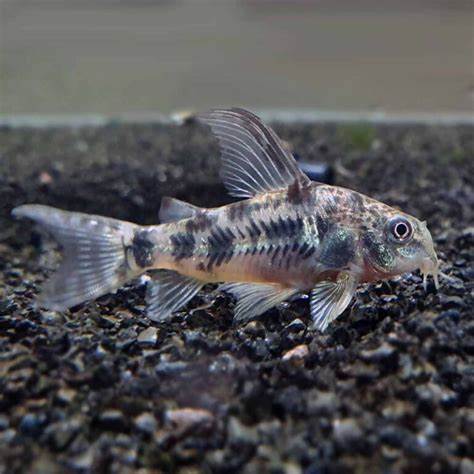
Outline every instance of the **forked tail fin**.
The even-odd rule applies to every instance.
[[[113,291],[142,272],[133,265],[131,267],[127,257],[127,249],[133,240],[134,230],[140,226],[127,222],[99,216],[65,211],[42,205],[21,205],[11,212],[16,217],[26,217],[36,222],[53,236],[63,248],[63,258],[58,270],[44,286],[39,301],[41,306],[54,310],[63,310]]]

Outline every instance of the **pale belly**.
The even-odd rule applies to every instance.
[[[209,259],[196,256],[179,260],[169,259],[161,262],[160,267],[176,271],[181,274],[207,282],[244,282],[267,283],[276,283],[286,287],[305,290],[313,287],[315,283],[321,279],[321,275],[315,269],[314,260],[302,260],[296,253],[288,253],[283,257],[278,258],[278,254],[273,260],[267,255],[238,255],[231,258],[227,261],[217,262],[209,266]]]

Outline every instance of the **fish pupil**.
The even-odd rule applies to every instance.
[[[412,233],[412,229],[410,225],[407,221],[403,220],[399,220],[395,222],[394,222],[392,227],[393,231],[392,232],[395,238],[402,241],[408,239]]]

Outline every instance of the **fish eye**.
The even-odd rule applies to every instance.
[[[413,231],[412,225],[410,223],[406,218],[400,217],[396,217],[389,222],[389,226],[390,236],[397,242],[406,242],[412,237]]]

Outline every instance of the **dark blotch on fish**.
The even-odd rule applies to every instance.
[[[325,236],[329,229],[329,224],[327,220],[322,218],[321,216],[317,215],[316,218],[316,223],[318,234],[319,239],[322,240]]]
[[[186,223],[185,227],[187,231],[192,233],[197,232],[202,232],[210,228],[214,221],[208,214],[207,212],[200,212],[193,218],[189,219]]]
[[[297,179],[295,179],[294,183],[289,186],[287,191],[288,201],[290,204],[297,205],[301,204],[310,200],[311,196],[311,189],[309,185],[303,184]]]
[[[246,212],[246,205],[245,201],[241,201],[241,202],[234,203],[229,205],[227,212],[230,221],[234,221],[236,220],[241,221],[243,218]]]
[[[327,268],[343,268],[351,261],[355,253],[355,239],[353,234],[345,230],[336,228],[332,232],[327,233],[322,243],[320,258],[320,260]]]
[[[152,265],[154,260],[153,252],[154,246],[153,242],[151,242],[148,235],[148,231],[138,231],[134,236],[132,243],[132,251],[136,262],[139,267],[144,268]]]
[[[232,230],[228,227],[222,228],[224,227],[216,227],[215,229],[211,230],[210,235],[208,239],[208,246],[212,249],[220,249],[229,246],[234,241],[236,237]]]
[[[208,254],[209,262],[208,260],[207,270],[211,270],[213,266],[220,266],[224,261],[227,262],[231,259],[234,254],[235,249],[234,248],[233,243],[236,238],[236,236],[229,227],[216,227],[211,231],[207,241],[208,247]]]
[[[303,259],[307,259],[308,258],[314,253],[315,253],[315,249],[313,245],[309,245],[308,243],[304,242],[299,249],[299,253]]]
[[[246,230],[250,238],[254,239],[258,239],[261,235],[262,231],[258,225],[252,220],[248,226],[246,226]]]
[[[227,248],[213,251],[211,251],[208,256],[209,259],[206,268],[207,271],[211,271],[214,266],[218,267],[224,262],[229,262],[232,257],[233,257],[235,249],[233,245],[231,245]]]
[[[172,245],[172,254],[177,260],[185,258],[189,258],[193,256],[194,249],[196,244],[194,236],[192,234],[183,232],[179,232],[170,236],[170,240]]]
[[[379,267],[385,268],[389,268],[392,264],[394,260],[394,256],[392,251],[384,242],[379,240],[376,235],[372,232],[366,232],[362,238],[366,252],[368,253],[370,260],[374,263]]]
[[[262,208],[267,208],[269,204],[268,202],[261,203],[259,202],[250,203],[246,201],[243,201],[231,204],[230,204],[227,211],[228,215],[230,221],[242,221],[245,217],[250,218],[253,214],[257,212]]]
[[[280,216],[277,221],[272,219],[267,223],[262,220],[260,222],[260,226],[264,231],[267,238],[272,240],[287,239],[298,239],[304,225],[304,223],[301,217],[297,217],[296,219],[289,218],[284,218]]]
[[[364,209],[364,202],[362,197],[359,193],[355,192],[350,194],[350,198],[351,206],[354,211],[359,213],[360,212]]]

